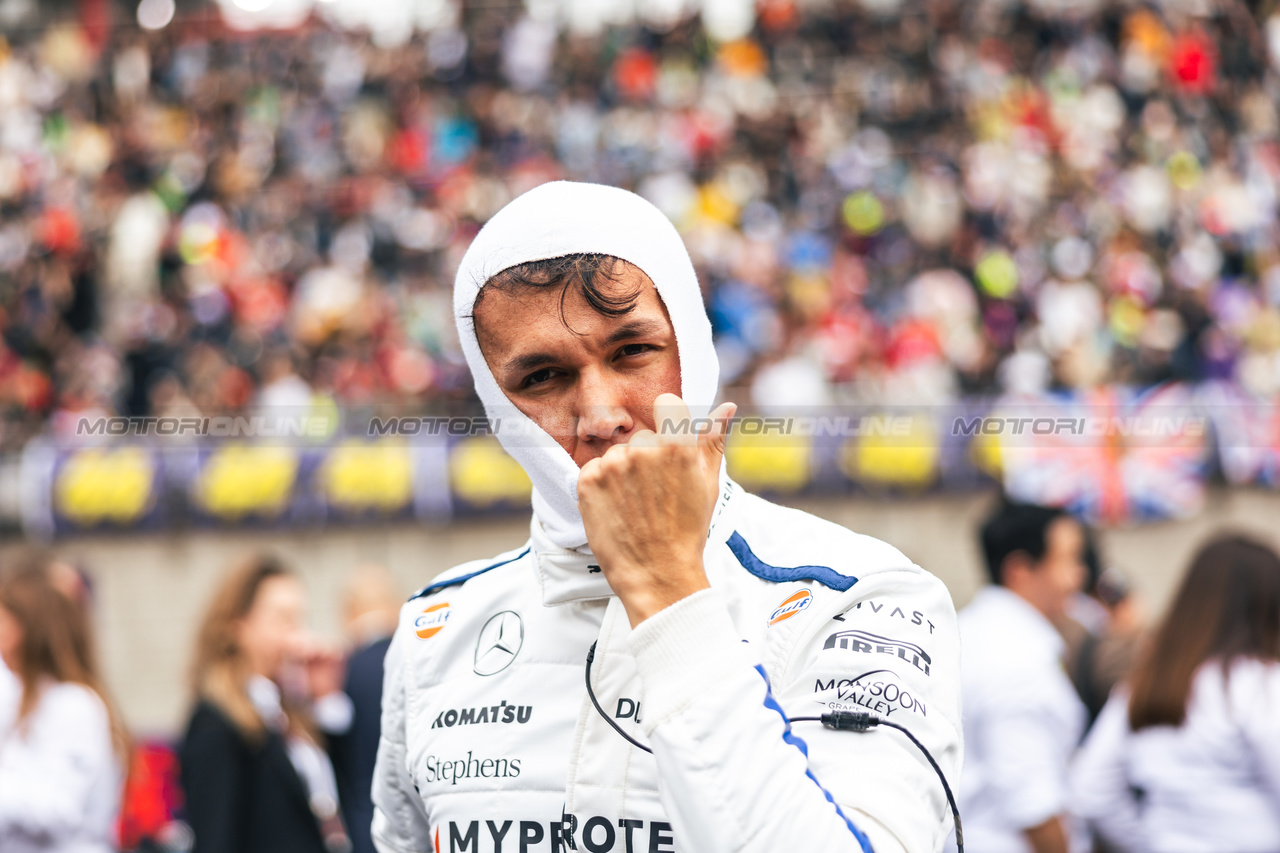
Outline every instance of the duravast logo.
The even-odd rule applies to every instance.
[[[591,853],[674,853],[674,836],[670,822],[620,818],[615,821],[599,815],[581,819],[571,814],[564,814],[561,821],[493,820],[450,821],[437,825],[434,832],[434,848],[437,853],[544,853],[574,853],[579,850]]]

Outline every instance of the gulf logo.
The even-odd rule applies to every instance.
[[[417,637],[421,639],[429,639],[441,631],[451,616],[451,610],[448,601],[427,607],[416,619],[414,625]]]
[[[782,602],[772,613],[768,625],[772,626],[793,616],[809,607],[812,600],[811,592],[806,589],[795,593]]]

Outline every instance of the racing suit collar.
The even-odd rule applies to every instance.
[[[539,581],[542,589],[543,605],[552,606],[577,601],[604,599],[614,595],[588,546],[573,549],[563,548],[552,541],[536,511],[531,520],[531,546]]]
[[[545,606],[552,606],[578,601],[598,600],[610,597],[614,594],[588,545],[573,549],[564,548],[552,542],[536,511],[531,519],[531,548]],[[723,462],[720,474],[720,488],[709,531],[709,542],[725,540],[732,530],[730,507],[734,496],[741,490],[729,477]]]

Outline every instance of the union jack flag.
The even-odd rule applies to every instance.
[[[1233,484],[1263,484],[1274,488],[1280,486],[1280,400],[1255,396],[1234,383],[1214,382],[1201,387],[1199,397],[1202,406],[1208,413],[1215,432],[1219,465],[1226,480]]]
[[[1005,492],[1016,500],[1065,508],[1090,523],[1107,525],[1192,516],[1203,506],[1208,452],[1208,420],[1186,385],[1171,384],[1140,391],[1110,386],[1075,395],[1006,398],[996,408],[1000,432],[998,438]]]

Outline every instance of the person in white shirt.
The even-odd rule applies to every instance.
[[[127,754],[127,740],[96,673],[84,610],[59,591],[45,565],[0,573],[0,657],[15,679],[16,689],[0,689],[0,849],[8,853],[102,853],[113,850],[113,828],[122,790],[121,757]]]
[[[1268,546],[1239,536],[1217,538],[1199,550],[1165,618],[1126,686],[1115,690],[1084,746],[1073,770],[1073,808],[1110,847],[1128,853],[1257,853],[1280,850],[1280,557]]]
[[[1068,806],[1068,763],[1083,731],[1086,713],[1063,667],[1064,642],[1055,625],[1085,579],[1083,526],[1062,510],[1004,502],[982,528],[981,539],[991,581],[960,614],[962,707],[966,758],[958,793],[968,849],[976,853],[1064,853],[1072,848]]]
[[[6,708],[16,704],[20,698],[21,688],[16,678],[0,656],[0,708]]]

